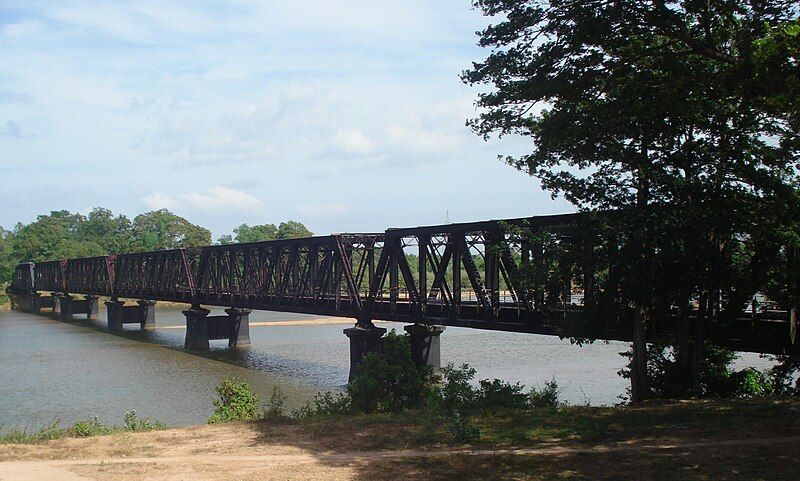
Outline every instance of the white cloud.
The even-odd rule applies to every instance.
[[[236,208],[242,209],[255,206],[260,203],[259,199],[244,192],[220,186],[208,188],[204,194],[193,192],[183,197],[190,204],[201,209]]]
[[[183,204],[203,210],[223,208],[231,208],[238,209],[252,207],[259,204],[260,200],[253,196],[244,192],[229,188],[220,186],[208,187],[204,193],[197,192],[193,192],[175,197],[159,192],[153,192],[141,199],[144,204],[151,209],[169,208],[175,208]]]
[[[141,199],[144,204],[149,208],[155,210],[163,208],[169,208],[174,207],[175,203],[174,199],[167,195],[160,192],[153,192],[146,196]]]
[[[337,150],[347,154],[362,155],[366,155],[372,152],[373,148],[372,144],[365,136],[363,132],[357,129],[340,129],[333,138],[333,143]]]

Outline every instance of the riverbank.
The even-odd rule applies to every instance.
[[[209,425],[142,433],[124,433],[88,438],[59,439],[37,444],[0,444],[0,480],[63,480],[237,480],[306,479],[359,480],[433,479],[438,480],[499,479],[628,479],[632,480],[713,479],[796,479],[800,476],[800,454],[790,447],[800,441],[800,400],[759,399],[739,401],[692,401],[673,403],[656,403],[638,407],[567,407],[556,410],[503,410],[473,420],[480,429],[480,437],[470,444],[458,444],[448,432],[447,422],[431,421],[410,412],[400,416],[372,415]]]

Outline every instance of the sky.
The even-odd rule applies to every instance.
[[[541,190],[536,180],[497,160],[497,156],[530,151],[530,139],[507,137],[485,141],[464,125],[477,112],[473,104],[480,90],[462,84],[458,75],[488,53],[476,45],[476,32],[492,22],[466,0],[408,1],[146,1],[125,2],[0,0],[0,227],[34,220],[38,214],[61,209],[85,213],[98,205],[129,216],[163,207],[212,230],[214,239],[240,225],[299,220],[317,234],[378,231],[398,227],[569,212],[573,207]]]

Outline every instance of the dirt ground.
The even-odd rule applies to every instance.
[[[800,441],[799,435],[777,437],[725,436],[691,442],[675,438],[630,440],[596,445],[583,445],[560,441],[532,447],[495,449],[434,446],[424,449],[361,449],[358,440],[348,443],[351,432],[338,437],[332,432],[321,444],[316,433],[296,424],[267,426],[257,423],[236,423],[224,425],[203,426],[139,433],[126,433],[88,438],[66,438],[39,444],[0,444],[0,481],[55,481],[212,480],[216,481],[269,480],[532,479],[798,479],[797,460],[793,458],[781,461],[779,455]]]

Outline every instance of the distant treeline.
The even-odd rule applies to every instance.
[[[114,215],[111,210],[97,207],[86,215],[61,210],[38,216],[36,220],[26,225],[18,223],[11,232],[0,227],[0,283],[9,282],[15,266],[20,262],[34,262],[56,259],[82,257],[129,252],[138,252],[186,247],[194,247],[212,244],[211,231],[165,209],[139,214],[132,220],[123,215]],[[236,228],[231,235],[223,235],[216,241],[221,244],[302,237],[314,235],[301,222],[287,221],[278,225],[270,224],[250,226],[244,223]]]

